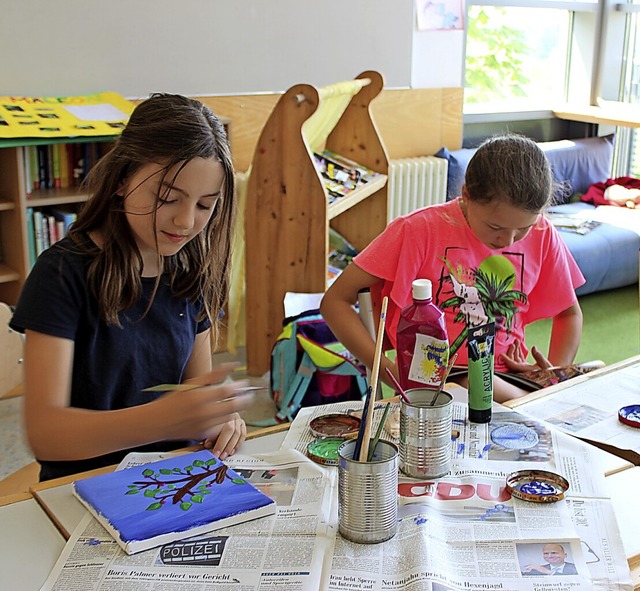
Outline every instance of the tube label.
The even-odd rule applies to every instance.
[[[480,326],[468,328],[468,380],[469,408],[476,410],[489,410],[493,407],[494,348],[495,322],[491,322]]]

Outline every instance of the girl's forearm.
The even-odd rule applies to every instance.
[[[123,409],[109,411],[80,409],[71,407],[51,406],[26,413],[26,423],[29,442],[37,458],[43,460],[78,460],[165,440],[203,440],[213,434],[220,424],[229,420],[229,416],[245,408],[251,401],[250,396],[237,395],[242,389],[242,382],[227,385],[202,388],[185,392],[171,392],[150,403]]]
[[[549,348],[549,361],[554,365],[562,366],[571,364],[574,360],[580,344],[582,332],[582,313],[578,305],[576,304],[553,319],[550,343]]]
[[[323,316],[332,330],[335,336],[347,349],[353,355],[364,365],[368,368],[372,368],[375,351],[375,342],[360,318],[351,305],[345,302],[329,300],[324,301],[321,310]],[[390,386],[395,387],[385,371],[386,366],[394,371],[394,365],[384,354],[381,358],[381,364],[379,378]]]
[[[160,434],[163,427],[162,417],[157,417],[151,403],[141,406],[112,411],[92,410],[69,407],[55,407],[44,409],[34,417],[27,416],[26,424],[29,443],[36,457],[42,460],[58,461],[87,459],[115,451],[144,445],[164,438]]]

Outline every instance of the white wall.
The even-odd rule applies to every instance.
[[[370,68],[383,73],[387,87],[432,87],[461,85],[461,35],[416,32],[413,0],[132,0],[19,0],[4,3],[0,25],[0,95],[49,96],[81,94],[112,90],[132,98],[145,96],[156,90],[196,95],[284,90],[295,83],[307,82],[320,86],[354,76]],[[420,46],[432,46],[416,58],[413,52],[414,37]]]

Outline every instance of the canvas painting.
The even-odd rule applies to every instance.
[[[276,506],[274,501],[206,450],[202,450],[123,470],[97,476],[74,482],[74,494],[114,537],[125,551],[130,554],[180,539],[197,535],[275,513]]]

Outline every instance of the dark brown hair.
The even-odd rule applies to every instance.
[[[80,212],[69,233],[77,248],[94,256],[88,270],[88,285],[99,304],[100,313],[105,321],[119,326],[118,313],[131,307],[140,297],[142,259],[124,212],[122,196],[117,193],[128,178],[150,162],[162,165],[163,179],[172,167],[179,165],[178,173],[167,182],[171,185],[184,165],[194,158],[214,158],[222,164],[224,175],[221,197],[214,214],[202,232],[171,257],[157,256],[161,267],[169,278],[172,294],[195,301],[203,300],[205,314],[215,324],[226,299],[229,281],[231,240],[236,210],[233,165],[224,126],[208,107],[198,101],[179,95],[155,93],[135,108],[126,127],[112,149],[92,169],[86,181],[90,198]],[[87,234],[97,230],[104,241],[99,249],[86,239]],[[159,276],[156,280],[156,290],[160,282]]]
[[[469,162],[465,176],[465,184],[469,199],[476,202],[486,203],[496,200],[503,201],[511,205],[533,213],[538,213],[550,202],[554,189],[554,182],[550,166],[545,154],[533,140],[517,134],[506,134],[491,138],[482,143]]]

